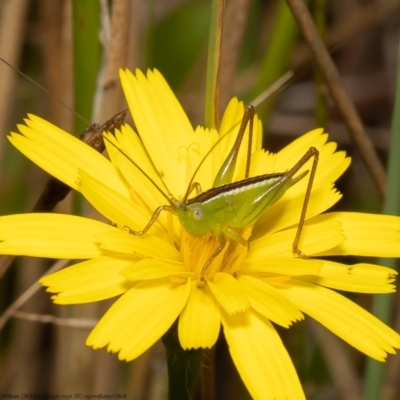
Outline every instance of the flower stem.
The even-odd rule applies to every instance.
[[[167,331],[162,340],[165,347],[168,370],[168,379],[169,387],[168,400],[189,400],[193,398],[192,393],[196,382],[199,376],[199,369],[203,353],[203,349],[189,350],[185,350],[181,347],[178,336],[177,322],[176,321],[168,331]]]

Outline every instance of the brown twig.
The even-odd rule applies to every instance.
[[[18,65],[20,57],[22,53],[22,44],[26,27],[26,16],[28,13],[28,2],[21,0],[16,1],[6,2],[0,3],[0,55],[14,65]],[[4,156],[5,142],[3,133],[7,131],[14,97],[16,92],[15,88],[16,78],[13,72],[10,68],[4,66],[0,66],[0,85],[2,96],[2,100],[0,103],[0,159]],[[0,175],[0,184],[4,184]]]
[[[9,319],[15,315],[16,311],[31,299],[34,294],[37,293],[42,286],[37,282],[35,282],[18,298],[6,309],[0,317],[0,330],[2,329]],[[57,271],[64,267],[68,264],[69,260],[58,260],[46,273],[46,275]]]
[[[372,26],[375,26],[380,24],[400,9],[400,2],[397,0],[389,0],[385,2],[379,2],[367,4],[363,4],[359,6],[356,12],[357,18],[354,18],[353,14],[347,16],[334,23],[334,24],[327,34],[326,43],[330,50],[333,51],[345,45],[351,37],[358,35]],[[297,47],[292,58],[293,62],[292,68],[297,69],[309,63],[310,59],[310,55],[306,44]]]
[[[50,324],[78,329],[91,330],[98,323],[98,319],[82,318],[62,318],[51,315],[46,315],[31,313],[20,311],[14,311],[12,317],[32,322],[39,322],[43,324]],[[40,284],[38,288],[41,288]]]
[[[303,0],[286,0],[293,13],[297,21],[305,39],[308,44],[316,63],[320,69],[328,87],[331,95],[346,122],[353,141],[363,161],[365,166],[377,187],[381,195],[384,195],[386,186],[386,178],[385,171],[377,155],[370,139],[365,132],[360,118],[355,108],[342,83],[336,68],[331,58],[327,49],[319,35],[311,16]]]
[[[80,135],[80,139],[98,152],[102,153],[105,149],[104,141],[102,136],[103,132],[111,131],[112,133],[117,127],[117,129],[122,125],[128,110],[124,110],[113,117],[101,125],[97,124],[93,124]],[[66,197],[71,190],[69,186],[55,178],[50,178],[47,183],[41,195],[34,206],[31,212],[49,212],[53,210],[56,205]]]
[[[131,3],[124,0],[115,0],[112,2],[111,15],[111,20],[107,7],[108,3],[103,1],[102,14],[102,33],[104,53],[95,96],[94,110],[93,114],[95,120],[99,120],[105,115],[115,114],[121,109],[123,100],[122,90],[119,84],[118,69],[126,66],[127,60],[126,50],[128,46],[128,37],[130,18],[130,11]]]

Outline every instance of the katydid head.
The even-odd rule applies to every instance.
[[[178,217],[180,222],[183,227],[189,234],[193,236],[202,237],[206,236],[210,233],[212,229],[209,223],[210,217],[201,202],[196,202],[189,204],[182,204],[174,207],[174,214]]]

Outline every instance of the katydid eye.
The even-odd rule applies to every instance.
[[[198,221],[203,219],[203,215],[204,215],[203,211],[201,207],[196,207],[194,208],[193,209],[193,218]]]

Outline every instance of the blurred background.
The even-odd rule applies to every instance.
[[[48,176],[9,145],[6,136],[29,113],[37,114],[77,136],[92,122],[101,123],[126,108],[118,80],[118,68],[158,68],[176,93],[194,125],[204,124],[205,89],[211,2],[207,0],[0,0],[0,57],[47,89],[43,90],[0,60],[0,215],[28,212],[42,191]],[[49,296],[42,288],[33,294],[26,291],[57,261],[22,258],[16,259],[0,282],[0,314],[22,295],[26,297],[3,318],[0,334],[0,393],[21,394],[126,394],[128,399],[166,399],[167,380],[163,346],[158,344],[134,362],[122,363],[104,350],[94,351],[85,347],[85,340],[91,328],[111,303],[76,306],[53,306]],[[221,62],[221,111],[233,95],[249,103],[289,70],[294,72],[294,79],[258,109],[264,123],[266,147],[274,152],[310,129],[323,126],[341,149],[347,151],[354,161],[338,185],[344,197],[335,208],[349,211],[382,212],[382,197],[360,160],[341,115],[330,98],[299,30],[283,0],[228,0],[226,4]],[[386,165],[390,145],[400,28],[400,4],[398,0],[311,0],[306,2],[315,20],[382,163]],[[297,324],[288,331],[279,330],[296,366],[308,399],[361,399],[365,379],[366,358],[316,325],[308,321]],[[231,361],[222,336],[215,350],[215,399],[250,399]],[[388,365],[395,373],[389,387],[400,383],[399,358],[392,357]],[[371,296],[351,294],[351,299],[371,309]],[[69,197],[56,208],[60,212],[71,212],[75,202]],[[382,400],[399,399],[398,387],[387,391],[383,388]],[[94,210],[85,209],[85,214],[94,215]]]

